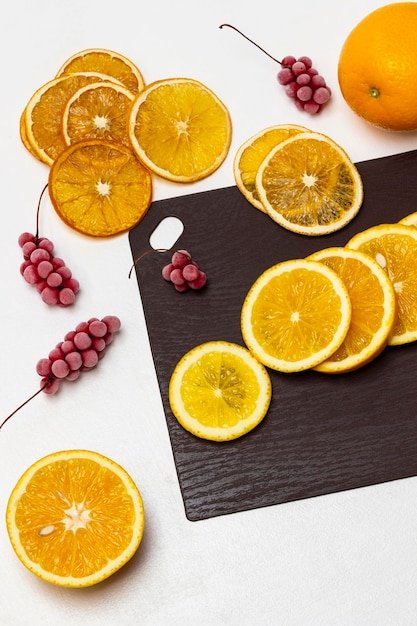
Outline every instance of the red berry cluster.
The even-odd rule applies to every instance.
[[[26,281],[30,284],[35,285],[37,290],[40,294],[42,299],[46,304],[51,305],[67,306],[73,304],[75,296],[79,289],[79,282],[72,277],[72,273],[63,260],[53,255],[54,245],[50,240],[44,237],[39,238],[30,233],[26,232],[20,235],[18,239],[19,245],[22,249],[24,260],[20,267],[20,272]]]
[[[176,290],[180,292],[185,292],[190,288],[196,290],[201,289],[207,283],[207,277],[205,273],[199,269],[197,262],[193,260],[189,252],[185,250],[179,250],[174,252],[171,258],[171,262],[163,267],[162,271],[162,275],[164,279],[173,283]]]
[[[121,323],[118,317],[109,315],[100,320],[94,317],[87,321],[79,323],[73,331],[69,331],[65,336],[63,341],[59,342],[51,351],[47,358],[43,358],[38,361],[36,368],[37,373],[42,377],[40,385],[42,390],[48,394],[55,394],[58,390],[62,380],[74,381],[79,377],[80,373],[92,369],[104,355],[107,347],[113,339],[113,334],[120,329]]]
[[[300,109],[312,114],[317,114],[328,101],[331,95],[331,90],[326,84],[325,80],[312,65],[312,60],[306,56],[301,57],[297,59],[292,56],[286,56],[281,62],[281,69],[277,75],[278,82],[284,86],[286,94],[291,98],[293,98],[296,106]]]

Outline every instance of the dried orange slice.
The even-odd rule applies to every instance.
[[[389,340],[389,345],[400,345],[417,340],[417,266],[416,262],[417,256],[417,227],[398,223],[396,224],[383,224],[369,228],[357,234],[347,243],[347,247],[359,250],[368,254],[374,258],[386,272],[393,285],[396,296],[397,312],[393,330]]]
[[[309,256],[308,259],[319,261],[327,265],[336,272],[343,281],[347,289],[352,307],[352,312],[349,330],[341,346],[327,359],[313,369],[327,373],[340,373],[350,371],[363,366],[375,358],[386,346],[395,321],[396,305],[396,299],[393,287],[386,273],[376,261],[367,254],[353,249],[336,247],[321,250]]]
[[[86,85],[77,91],[68,101],[62,115],[62,132],[67,145],[90,139],[106,139],[119,142],[130,147],[130,141],[127,130],[127,122],[134,95],[123,86],[115,83],[103,81]]]
[[[38,460],[25,471],[13,489],[7,504],[6,519],[9,537],[17,556],[28,569],[45,581],[64,587],[87,587],[102,581],[120,569],[136,552],[142,539],[144,527],[144,508],[140,492],[129,474],[119,465],[110,459],[96,452],[83,450],[70,450],[53,453]]]
[[[348,333],[351,317],[351,303],[346,287],[340,277],[324,263],[303,259],[296,259],[278,263],[262,273],[251,287],[243,303],[241,314],[241,328],[244,341],[251,352],[261,363],[275,370],[285,372],[294,372],[312,368],[326,359],[339,348]]]
[[[268,372],[250,353],[245,347],[226,341],[210,341],[193,348],[180,359],[175,368],[171,377],[169,387],[169,400],[173,413],[181,425],[187,430],[198,437],[215,441],[228,441],[242,436],[257,426],[264,418],[269,407],[272,393],[271,381]]]
[[[19,122],[19,127],[20,137],[23,144],[26,149],[36,158],[38,158],[37,152],[35,148],[29,141],[28,134],[26,128],[26,109],[24,109],[21,114]]]
[[[255,182],[257,172],[262,162],[272,149],[281,142],[301,132],[308,132],[309,129],[302,126],[290,124],[283,124],[264,129],[249,138],[241,145],[237,151],[234,159],[233,168],[234,176],[237,187],[250,203],[261,211],[266,212],[259,198]]]
[[[132,106],[129,124],[129,135],[134,151],[150,170],[162,177],[175,182],[192,182],[203,178],[214,172],[222,163],[226,157],[230,146],[232,129],[230,116],[226,107],[212,90],[196,80],[187,78],[173,78],[153,82],[137,95]]]
[[[48,184],[51,201],[58,215],[67,225],[84,234],[97,237],[111,236],[129,230],[142,219],[150,205],[152,189],[151,175],[129,148],[115,142],[97,139],[74,144],[65,149],[51,166]]]
[[[33,147],[34,152],[38,159],[50,165],[65,148],[66,144],[62,134],[62,115],[68,99],[79,89],[86,84],[103,80],[109,80],[109,76],[91,72],[80,73],[65,75],[47,82],[34,93],[25,107],[23,127],[27,142]]]
[[[339,230],[354,218],[362,205],[363,197],[363,187],[361,177],[356,167],[342,148],[327,136],[320,133],[311,132],[298,134],[280,143],[267,156],[260,166],[256,178],[256,187],[262,204],[272,219],[285,228],[294,232],[307,235],[323,235]]]
[[[57,72],[57,76],[77,72],[96,72],[107,75],[121,82],[130,92],[137,93],[143,89],[144,83],[142,74],[137,66],[126,56],[114,51],[102,48],[89,48],[76,53],[70,57],[65,61]]]

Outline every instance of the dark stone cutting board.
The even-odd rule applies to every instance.
[[[185,227],[174,247],[188,249],[210,278],[204,290],[179,293],[161,277],[161,269],[170,259],[171,253],[157,252],[144,256],[136,265],[136,273],[186,516],[193,521],[413,476],[417,474],[417,409],[416,376],[417,344],[387,348],[375,361],[358,371],[342,375],[328,375],[310,371],[297,374],[283,374],[270,371],[273,387],[273,399],[267,416],[257,428],[243,437],[227,443],[216,443],[198,439],[184,430],[171,414],[167,391],[172,370],[181,356],[199,343],[211,340],[227,340],[244,345],[240,331],[240,309],[248,289],[263,270],[282,260],[304,257],[316,250],[335,245],[344,245],[357,232],[375,224],[393,222],[417,210],[417,150],[356,164],[364,182],[365,199],[357,217],[341,231],[328,236],[308,237],[288,232],[249,204],[235,186],[154,202],[140,224],[130,232],[129,238],[133,259],[150,249],[149,238],[164,217],[178,217]]]

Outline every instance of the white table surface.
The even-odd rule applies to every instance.
[[[48,168],[28,154],[19,139],[19,116],[31,93],[54,75],[66,58],[87,47],[106,47],[127,55],[139,66],[147,83],[164,77],[187,76],[203,81],[227,103],[233,122],[233,140],[228,158],[217,172],[197,184],[180,186],[158,180],[154,184],[154,200],[233,185],[233,155],[242,142],[260,129],[279,123],[297,123],[327,134],[342,145],[356,162],[417,148],[417,134],[390,133],[369,126],[354,115],[343,101],[337,82],[337,61],[344,39],[359,20],[382,3],[370,0],[355,0],[342,4],[325,0],[280,3],[269,0],[212,0],[203,3],[190,0],[91,0],[85,1],[13,0],[2,13],[0,135],[2,299],[0,368],[1,390],[1,419],[38,389],[39,379],[34,365],[79,322],[92,316],[119,315],[123,328],[100,366],[52,397],[41,394],[16,414],[0,432],[0,621],[7,626],[42,625],[220,626],[414,626],[417,622],[417,480],[413,478],[197,522],[189,522],[185,516],[136,282],[127,278],[132,260],[127,235],[99,241],[76,234],[61,222],[46,199],[41,208],[40,233],[50,238],[83,287],[73,308],[49,309],[20,275],[21,252],[16,239],[22,231],[34,231],[37,199],[47,179]],[[7,499],[17,480],[30,464],[49,452],[73,448],[93,448],[122,464],[135,480],[144,498],[147,530],[135,559],[109,580],[86,590],[67,590],[45,583],[25,569],[12,551],[4,521]],[[218,28],[223,21],[234,24],[276,57],[308,54],[333,89],[332,102],[318,117],[298,112],[274,78],[280,67],[232,31]]]

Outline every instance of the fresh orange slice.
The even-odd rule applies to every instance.
[[[54,79],[41,86],[31,97],[24,110],[24,120],[21,125],[23,129],[26,140],[33,149],[33,152],[38,159],[49,165],[62,153],[66,146],[62,132],[62,115],[67,101],[78,89],[89,83],[105,80],[109,80],[109,76],[91,72],[86,72],[66,75]]]
[[[393,330],[389,340],[389,345],[400,345],[417,340],[417,266],[416,262],[417,256],[417,227],[398,223],[396,224],[383,224],[369,228],[357,234],[347,243],[347,247],[359,250],[368,254],[374,258],[386,272],[393,285],[396,296],[397,312]]]
[[[7,530],[13,547],[20,561],[32,572],[45,581],[64,587],[87,587],[102,581],[120,569],[136,552],[141,542],[144,528],[144,508],[140,493],[130,475],[119,465],[110,459],[96,452],[83,450],[70,450],[53,453],[38,460],[25,471],[12,491],[7,506],[6,516]]]
[[[339,348],[327,359],[313,369],[327,373],[341,373],[350,371],[363,366],[375,358],[386,346],[395,321],[396,305],[396,299],[393,287],[386,273],[377,262],[367,254],[353,249],[337,247],[320,250],[307,258],[324,263],[334,270],[343,281],[347,289],[352,307],[352,312],[350,325],[347,335]]]
[[[312,132],[298,134],[280,143],[269,153],[260,166],[256,178],[256,186],[261,203],[272,219],[285,228],[294,232],[307,235],[324,235],[341,229],[355,217],[361,207],[363,199],[363,187],[361,177],[356,167],[342,148],[327,136],[320,133]]]
[[[283,372],[295,372],[312,368],[328,358],[338,349],[347,335],[351,318],[351,304],[347,289],[340,277],[324,263],[303,259],[295,259],[276,264],[262,273],[251,287],[243,303],[241,314],[241,329],[245,343],[254,356],[262,363],[272,369]]]
[[[142,90],[144,86],[144,80],[142,74],[139,69],[129,58],[124,55],[114,51],[102,48],[89,48],[76,53],[70,57],[65,61],[57,72],[57,77],[65,74],[83,72],[96,72],[107,75],[121,82],[131,92],[136,93]]]
[[[264,418],[269,407],[272,393],[271,381],[268,372],[250,353],[245,347],[226,341],[210,341],[195,347],[183,356],[177,364],[170,379],[169,390],[169,400],[173,414],[184,428],[196,436],[215,441],[227,441],[242,436],[257,426]]]
[[[237,187],[250,203],[263,212],[266,212],[259,198],[255,182],[257,172],[262,162],[272,149],[281,142],[301,132],[308,132],[308,128],[292,124],[282,124],[264,129],[247,139],[239,148],[236,153],[233,165],[234,176]]]
[[[173,78],[153,82],[137,95],[132,106],[129,124],[129,135],[134,151],[149,169],[159,176],[175,182],[192,182],[208,176],[220,166],[226,157],[230,146],[232,129],[230,116],[226,107],[214,92],[197,80],[186,78]]]
[[[412,212],[414,213],[409,214],[400,220],[399,221],[400,224],[408,225],[416,227],[417,225],[417,212]]]
[[[104,237],[118,234],[129,230],[142,219],[150,205],[152,190],[151,175],[129,148],[115,142],[97,139],[74,144],[65,149],[51,166],[48,184],[51,201],[58,215],[67,225],[84,234],[96,237]]]
[[[123,86],[115,83],[103,81],[86,85],[77,91],[68,101],[62,115],[62,132],[67,145],[90,139],[106,139],[118,142],[130,147],[130,141],[127,130],[127,122],[134,95]]]

